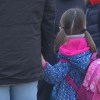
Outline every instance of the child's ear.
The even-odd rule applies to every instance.
[[[63,28],[60,26],[59,29],[60,30]]]

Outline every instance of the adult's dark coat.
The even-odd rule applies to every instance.
[[[73,7],[75,7],[73,8],[77,7],[81,8],[85,13],[85,5],[84,0],[55,0],[56,9],[56,13],[55,28],[55,38],[57,33],[58,33],[59,29],[59,24],[61,16],[65,11]],[[41,81],[41,84],[39,89],[39,93],[38,100],[50,100],[51,93],[52,91],[53,85],[48,83],[44,81]],[[54,53],[54,47],[55,46],[51,45],[51,49],[50,52],[47,57],[47,61],[53,65],[56,63],[57,63],[57,59],[55,58],[57,58],[55,54]],[[54,39],[53,42],[55,39],[54,37]]]
[[[100,14],[99,16],[100,10],[100,3],[96,5],[93,5],[89,2],[87,5],[87,9],[88,7],[87,12],[87,17],[86,15],[87,19],[87,29],[90,34],[92,37],[96,45],[97,49],[97,50],[99,53],[100,55],[100,28],[99,30],[100,26],[99,24],[100,24],[99,20],[100,22]]]
[[[43,69],[41,65],[41,49],[44,56],[45,55],[46,55],[49,50],[50,37],[53,35],[55,13],[54,8],[54,0],[0,0],[0,85],[4,85],[15,84],[30,82],[39,80],[43,78]],[[41,40],[42,42],[42,48],[41,45]]]

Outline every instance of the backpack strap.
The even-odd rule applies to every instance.
[[[73,80],[68,74],[65,78],[67,81],[76,91],[78,94],[79,88]]]
[[[66,62],[70,63],[70,61],[66,59],[63,58],[58,61],[60,62]]]
[[[66,75],[65,79],[67,80],[67,81],[76,91],[78,94],[79,88],[73,80],[69,75]],[[66,62],[70,63],[70,61],[66,59],[63,58],[62,60],[61,58],[59,62]]]
[[[95,60],[99,58],[99,53],[96,52],[92,54],[90,62],[91,63]]]

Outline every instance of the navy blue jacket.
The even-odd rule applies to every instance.
[[[99,24],[99,19],[98,15],[100,10],[100,4],[95,5],[93,6],[92,4],[88,3],[87,6],[88,9],[87,14],[87,29],[90,34],[92,37],[96,45],[97,49],[97,50],[100,54],[100,34],[99,27],[98,22]]]

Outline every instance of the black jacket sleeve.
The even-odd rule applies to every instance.
[[[50,49],[50,45],[52,41],[52,39],[54,36],[54,30],[55,24],[54,26],[55,22],[55,1],[53,0],[46,0],[45,3],[44,13],[42,22],[41,27],[41,51],[44,57],[46,57],[46,56]]]

